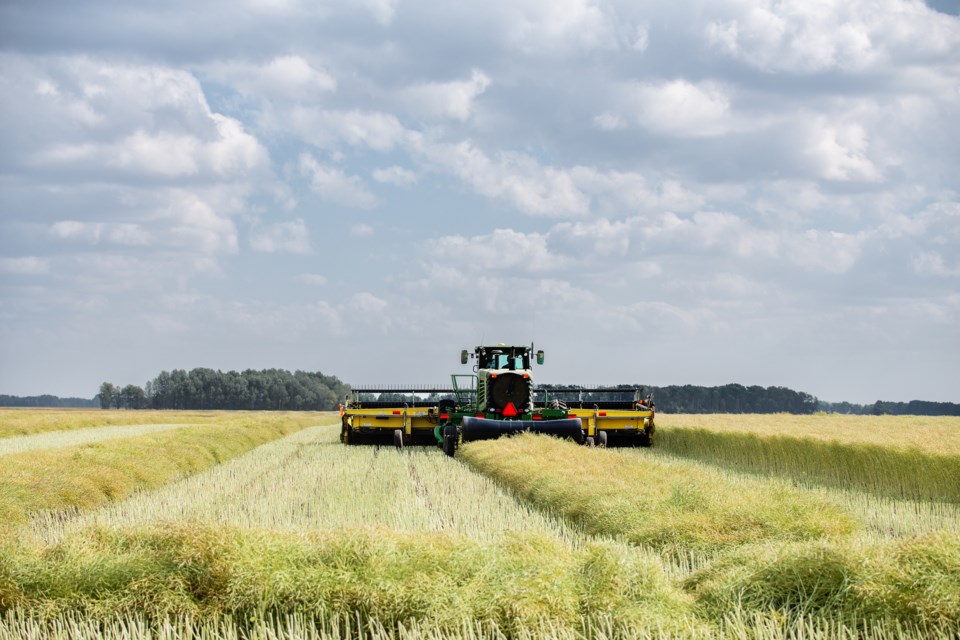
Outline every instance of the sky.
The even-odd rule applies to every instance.
[[[93,397],[102,381],[142,385],[162,370],[179,368],[319,370],[353,384],[440,384],[463,370],[458,351],[483,343],[531,343],[547,354],[535,377],[543,382],[790,386],[829,401],[960,400],[960,2],[945,0],[684,0],[672,2],[585,0],[486,0],[482,2],[244,0],[193,2],[6,0],[0,6],[0,393]]]

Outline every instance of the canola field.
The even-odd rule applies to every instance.
[[[659,416],[656,444],[650,449],[599,449],[532,434],[464,445],[452,460],[435,448],[340,445],[336,414],[311,413],[0,410],[0,640],[8,638],[276,638],[719,638],[754,639],[955,638],[960,631],[960,419],[823,416]]]

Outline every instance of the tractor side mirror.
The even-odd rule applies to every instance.
[[[461,353],[461,364],[467,364],[469,356],[469,354],[467,350],[462,350]]]
[[[538,365],[543,365],[544,361],[544,350],[540,350],[536,352],[536,361]]]

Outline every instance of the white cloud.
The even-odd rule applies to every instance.
[[[81,239],[95,242],[99,241],[102,231],[103,223],[93,223],[71,220],[65,220],[54,223],[50,227],[50,233],[55,237],[63,239]]]
[[[889,65],[894,57],[932,59],[941,56],[960,42],[960,32],[955,19],[935,12],[921,2],[896,0],[831,0],[816,2],[801,0],[762,0],[748,3],[734,1],[713,3],[707,6],[707,15],[716,14],[723,16],[710,21],[704,29],[709,43],[720,52],[763,70],[811,73],[834,69],[860,71]]]
[[[632,88],[637,120],[642,126],[656,133],[680,137],[700,137],[721,135],[734,129],[728,90],[717,82],[706,81],[695,84],[683,79],[676,79],[658,84],[641,83]]]
[[[535,233],[524,233],[509,229],[496,229],[491,234],[471,237],[457,236],[445,236],[431,242],[431,259],[442,262],[446,260],[453,261],[468,265],[471,270],[518,272],[541,272],[557,268],[564,264],[564,259],[551,254],[548,249],[546,235]]]
[[[38,275],[48,273],[50,269],[50,263],[48,259],[34,256],[26,256],[13,258],[5,257],[0,257],[0,272],[18,275]]]
[[[277,120],[269,125],[284,130],[290,130],[317,147],[324,148],[333,148],[343,142],[351,146],[368,148],[380,151],[388,151],[407,140],[409,133],[394,115],[377,111],[368,111],[357,109],[342,111],[297,106],[277,115]]]
[[[254,229],[251,233],[250,240],[251,247],[256,251],[268,253],[278,253],[282,252],[304,254],[311,253],[312,249],[310,243],[309,232],[303,220],[298,219],[290,222],[275,223],[263,228]]]
[[[223,252],[232,253],[237,251],[238,243],[236,226],[229,216],[215,210],[216,202],[189,191],[177,191],[169,194],[168,207],[158,212],[159,219],[168,223],[169,241],[185,249],[206,253]]]
[[[354,310],[362,313],[375,314],[380,314],[389,306],[387,301],[368,292],[360,292],[352,296],[349,301],[348,307]]]
[[[136,246],[147,246],[153,244],[153,237],[151,233],[138,224],[128,223],[121,223],[113,226],[108,232],[108,237],[110,241],[119,245]]]
[[[635,51],[642,52],[646,51],[649,45],[649,25],[645,24],[638,24],[629,38],[628,43],[629,48]]]
[[[310,273],[305,273],[300,275],[300,281],[307,285],[316,286],[325,286],[328,282],[328,278],[320,274]]]
[[[139,224],[131,223],[112,223],[86,222],[71,220],[63,220],[50,225],[50,234],[58,239],[83,240],[95,244],[104,241],[118,245],[135,246],[146,246],[153,243],[153,235]]]
[[[511,152],[502,152],[494,159],[468,141],[455,144],[424,144],[418,149],[435,170],[452,173],[468,184],[478,193],[489,198],[503,199],[525,213],[549,217],[566,217],[584,215],[589,209],[589,197],[578,189],[568,172],[541,164],[529,155]]]
[[[913,257],[911,262],[915,272],[921,275],[930,275],[939,277],[950,278],[960,277],[960,261],[954,267],[948,266],[942,255],[935,251],[922,251]]]
[[[868,233],[854,234],[815,230],[809,230],[801,234],[787,236],[784,240],[786,255],[798,265],[809,270],[840,274],[848,271],[860,258],[865,244],[869,239]]]
[[[382,26],[388,26],[394,21],[399,0],[362,0],[358,3],[367,9],[377,22]]]
[[[408,187],[417,182],[418,178],[417,174],[407,169],[397,166],[393,166],[374,170],[371,175],[378,182],[390,184],[401,187]]]
[[[188,72],[157,65],[126,65],[84,58],[23,59],[10,58],[12,72],[8,82],[25,94],[28,87],[37,87],[16,113],[4,113],[24,126],[23,147],[17,157],[33,170],[68,169],[77,172],[102,172],[149,178],[202,178],[209,181],[244,178],[267,169],[269,156],[265,148],[237,120],[212,111],[196,78]]]
[[[868,157],[869,147],[869,134],[861,124],[831,121],[820,115],[807,123],[802,136],[807,142],[805,153],[812,163],[818,175],[826,180],[877,182],[882,180],[882,173]]]
[[[526,53],[543,53],[573,49],[611,49],[617,47],[616,28],[616,17],[606,11],[606,7],[594,0],[523,0],[508,3],[508,7],[502,14],[508,33],[509,42]]]
[[[438,83],[439,82],[427,82],[411,86],[401,91],[401,99],[412,111],[432,117],[452,118],[461,121],[466,121],[471,116],[475,99],[486,91],[492,80],[480,70],[474,69],[471,73],[471,77],[467,80]]]
[[[623,129],[626,127],[626,123],[622,117],[616,114],[608,113],[603,113],[594,117],[593,122],[596,127],[605,131],[613,131]]]
[[[356,237],[369,237],[373,235],[374,231],[373,227],[367,224],[360,223],[352,226],[350,230],[350,235]]]
[[[275,101],[285,100],[302,103],[318,99],[321,95],[337,90],[337,80],[326,70],[316,66],[300,55],[286,55],[276,57],[261,63],[253,63],[237,61],[216,62],[205,68],[206,74],[218,81],[231,85],[243,94],[264,100]]]
[[[348,176],[341,169],[320,164],[311,154],[305,153],[299,156],[299,168],[301,175],[309,178],[312,190],[323,198],[346,205],[363,208],[371,208],[377,205],[377,198],[366,189],[362,179],[358,176]]]

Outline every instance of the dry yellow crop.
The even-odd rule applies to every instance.
[[[656,416],[657,428],[670,429],[676,427],[708,429],[712,431],[755,434],[761,436],[787,436],[850,444],[867,444],[904,449],[914,449],[935,455],[960,455],[960,417],[938,416],[870,416],[831,414],[797,415],[789,414],[669,414],[661,413]]]

